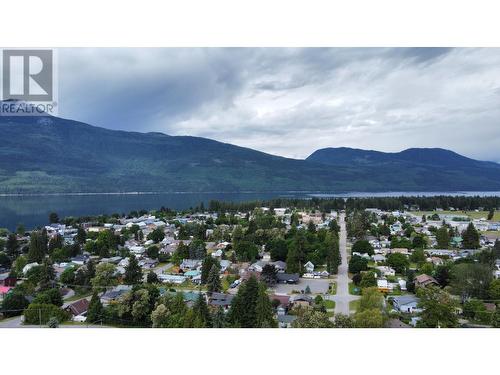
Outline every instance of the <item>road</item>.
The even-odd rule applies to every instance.
[[[350,301],[356,300],[360,297],[349,294],[349,284],[350,280],[348,274],[348,265],[347,242],[347,237],[345,219],[345,213],[340,213],[339,218],[340,231],[339,238],[339,249],[342,260],[338,270],[337,279],[337,291],[336,295],[330,297],[331,300],[335,301],[335,314],[341,314],[350,315],[350,310],[349,305]]]

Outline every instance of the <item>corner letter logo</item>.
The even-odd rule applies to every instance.
[[[3,100],[12,99],[33,102],[48,102],[53,100],[53,86],[54,82],[53,77],[53,50],[3,50],[3,85]]]

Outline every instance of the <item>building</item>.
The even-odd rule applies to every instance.
[[[412,313],[420,311],[418,308],[419,298],[416,297],[412,295],[403,295],[405,296],[400,296],[394,297],[393,301],[393,305],[394,309],[400,312],[407,313]]]

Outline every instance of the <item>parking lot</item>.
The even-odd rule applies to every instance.
[[[328,290],[330,282],[334,281],[330,279],[309,279],[301,278],[297,284],[278,284],[274,287],[275,293],[282,294],[292,294],[292,291],[304,291],[308,285],[312,293],[326,293]]]

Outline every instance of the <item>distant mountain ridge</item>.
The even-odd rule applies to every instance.
[[[7,194],[37,193],[116,192],[180,192],[297,191],[337,192],[356,191],[421,191],[500,190],[500,165],[490,162],[476,161],[444,149],[409,149],[396,154],[345,148],[330,148],[316,151],[305,160],[290,159],[200,137],[171,136],[160,133],[144,133],[110,130],[70,120],[48,117],[0,117],[0,193]]]

